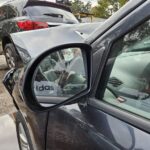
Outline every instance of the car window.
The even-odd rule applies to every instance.
[[[53,22],[68,23],[78,23],[77,19],[75,17],[71,12],[61,9],[53,7],[43,6],[28,6],[26,7],[25,7],[23,11],[23,15],[35,17],[41,17],[41,16],[45,18],[46,20],[46,18],[50,20],[49,21]]]
[[[35,73],[34,86],[34,92],[36,96],[58,97],[69,97],[76,94],[77,93],[86,88],[87,84],[87,79],[86,72],[84,64],[83,57],[81,49],[77,48],[71,48],[69,49],[64,49],[57,52],[52,53],[48,56],[42,60],[42,61],[37,69],[37,72]]]
[[[104,95],[103,93],[101,99],[110,104],[138,115],[144,117],[148,119],[150,119],[150,21],[147,21],[141,25],[115,42],[112,47],[105,69],[105,81],[103,82],[105,86]]]
[[[17,16],[17,14],[16,10],[14,10],[12,6],[7,6],[7,11],[8,9],[7,14],[8,12],[7,16],[8,14],[8,19],[9,19],[13,18]]]
[[[0,21],[2,21],[6,19],[7,19],[7,6],[2,6],[4,7],[0,7]]]

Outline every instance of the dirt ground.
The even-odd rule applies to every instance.
[[[16,126],[14,120],[12,113],[16,111],[16,110],[13,104],[11,97],[5,88],[2,83],[2,80],[6,72],[8,71],[6,61],[4,56],[2,55],[0,55],[0,135],[3,135],[1,136],[0,137],[0,150],[19,150],[17,139],[16,130]]]
[[[8,71],[7,66],[5,59],[6,58],[2,55],[0,55],[0,116],[7,114],[10,114],[15,111],[15,108],[12,101],[11,97],[3,85],[2,80],[6,72]]]

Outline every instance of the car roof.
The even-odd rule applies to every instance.
[[[35,0],[37,1],[33,0],[27,0],[27,2],[24,8],[30,6],[48,6],[58,8],[71,12],[71,11],[70,7],[68,7],[62,4],[48,1],[40,0]]]
[[[21,3],[19,2],[24,2],[25,4],[24,8],[30,6],[48,6],[58,8],[71,12],[70,6],[69,8],[68,6],[58,3],[49,1],[41,0],[0,0],[0,6],[6,5],[11,3],[16,2]]]

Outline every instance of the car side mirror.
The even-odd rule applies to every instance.
[[[23,87],[22,92],[26,102],[32,109],[44,110],[52,108],[57,107],[64,104],[72,103],[79,98],[83,96],[89,92],[91,85],[91,47],[86,44],[68,44],[66,45],[62,45],[51,49],[45,52],[33,60],[27,67],[24,74]]]

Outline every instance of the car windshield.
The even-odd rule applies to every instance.
[[[51,20],[49,21],[54,22],[70,23],[78,23],[78,21],[72,13],[68,11],[58,8],[45,6],[29,6],[24,9],[24,14],[26,14],[33,17],[33,16],[36,17],[41,17],[39,16],[50,18]]]

